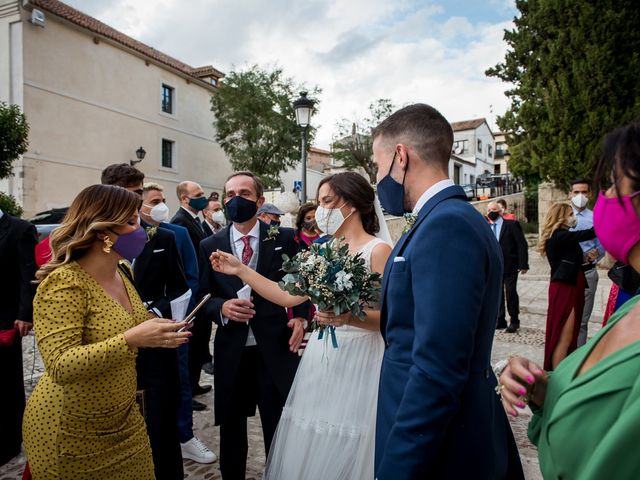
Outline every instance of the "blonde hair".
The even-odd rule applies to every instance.
[[[543,223],[540,228],[540,238],[538,244],[538,251],[542,256],[546,256],[546,243],[555,231],[564,226],[566,226],[567,219],[572,212],[572,207],[566,203],[555,203],[549,210],[545,216]]]
[[[143,188],[144,193],[148,192],[149,191],[156,191],[163,192],[165,188],[161,185],[157,183],[151,182],[148,182],[144,183]]]
[[[73,201],[61,225],[50,234],[51,260],[40,268],[36,274],[36,283],[42,282],[52,271],[82,257],[95,241],[99,232],[103,232],[107,229],[126,224],[139,209],[142,201],[138,195],[121,187],[109,185],[93,185],[82,190]]]

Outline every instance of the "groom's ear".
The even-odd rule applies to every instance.
[[[262,196],[261,197],[260,196],[256,202],[256,206],[257,204],[258,209],[262,207],[265,202],[265,198],[266,197]]]

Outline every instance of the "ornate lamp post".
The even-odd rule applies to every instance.
[[[136,164],[141,162],[144,158],[146,154],[146,152],[142,146],[137,149],[135,153],[136,153],[137,160],[130,160],[130,165],[132,166]]]
[[[298,99],[293,102],[293,106],[295,111],[297,124],[301,127],[302,145],[301,159],[302,167],[302,203],[306,203],[307,199],[307,173],[306,169],[307,155],[307,131],[310,124],[310,120],[314,105],[314,101],[308,98],[307,97],[307,92],[302,91]]]

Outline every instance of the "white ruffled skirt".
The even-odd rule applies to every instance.
[[[264,478],[268,480],[371,480],[374,474],[375,422],[380,369],[385,346],[380,333],[349,326],[336,328],[338,348],[333,347],[326,331],[324,339],[318,339],[318,332],[313,333],[305,350],[279,423],[269,455]]]

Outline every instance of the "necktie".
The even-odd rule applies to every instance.
[[[240,238],[244,244],[244,247],[242,252],[242,256],[241,260],[244,265],[248,265],[254,253],[250,243],[250,236],[245,236]]]
[[[493,233],[496,238],[497,239],[498,239],[497,230],[497,224],[495,223],[492,224]]]
[[[195,217],[195,221],[198,226],[200,231],[203,233],[205,233],[204,229],[200,220],[199,217]]]

